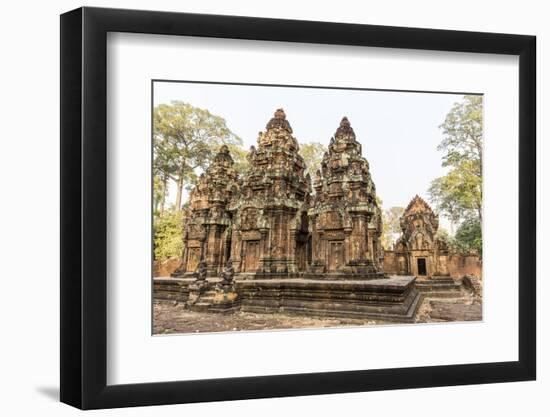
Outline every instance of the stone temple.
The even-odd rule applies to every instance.
[[[419,277],[448,276],[447,265],[448,249],[446,243],[437,237],[439,222],[438,217],[427,203],[417,195],[410,202],[400,220],[402,235],[396,243],[394,249],[398,264],[398,273],[402,275],[414,275]]]
[[[314,274],[343,275],[349,278],[370,278],[384,276],[379,270],[378,258],[381,229],[381,215],[376,198],[376,190],[369,171],[369,165],[366,159],[362,157],[362,150],[348,119],[344,117],[330,143],[322,161],[322,169],[316,173],[314,182],[315,196],[308,213],[311,221],[313,255],[311,270]]]
[[[299,145],[284,111],[278,109],[257,138],[257,147],[252,146],[248,154],[249,168],[240,178],[233,167],[233,161],[227,147],[223,146],[190,195],[190,207],[183,235],[184,247],[181,264],[170,278],[154,278],[155,299],[181,301],[189,308],[200,311],[227,312],[238,310],[258,312],[282,312],[309,315],[369,318],[403,322],[412,321],[419,305],[420,293],[415,284],[416,276],[423,274],[427,277],[445,276],[446,247],[435,236],[438,225],[437,217],[425,202],[418,197],[410,203],[401,222],[403,233],[395,251],[400,267],[398,274],[390,276],[383,271],[383,252],[380,242],[382,227],[381,213],[368,163],[349,120],[344,116],[331,139],[313,183],[300,152]]]
[[[172,274],[176,277],[192,276],[198,267],[200,260],[204,258],[209,276],[216,276],[221,272],[226,262],[230,257],[231,230],[232,220],[231,216],[227,209],[227,205],[238,193],[238,176],[233,166],[234,162],[229,152],[228,147],[224,145],[215,157],[211,166],[200,176],[197,186],[191,192],[189,198],[189,214],[183,234],[184,247],[181,266]]]
[[[303,159],[299,153],[298,141],[292,135],[292,129],[283,110],[279,109],[267,124],[265,132],[260,132],[257,141],[258,148],[251,147],[248,157],[250,166],[241,181],[240,194],[229,206],[232,219],[231,259],[236,273],[246,274],[252,277],[287,277],[306,271],[311,250],[308,239],[309,231],[307,211],[310,200],[311,186],[310,177],[305,174],[306,167]]]

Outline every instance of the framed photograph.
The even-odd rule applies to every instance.
[[[82,8],[61,15],[61,401],[83,409],[182,403],[533,380],[536,376],[536,254],[535,37],[531,36],[227,16],[93,8]]]

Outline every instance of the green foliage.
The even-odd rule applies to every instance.
[[[436,207],[440,213],[449,219],[452,225],[475,216],[481,225],[482,217],[482,159],[483,147],[482,96],[464,96],[463,100],[455,104],[447,115],[445,120],[441,127],[444,137],[437,149],[444,152],[442,165],[450,169],[445,176],[433,180],[429,189],[430,200]]]
[[[450,234],[447,230],[443,228],[439,228],[439,229],[436,235],[436,238],[446,243],[449,251],[452,254],[463,254],[463,248],[461,248],[459,244],[456,240],[454,236]]]
[[[431,200],[436,206],[438,210],[453,224],[459,223],[460,221],[473,215],[478,215],[481,220],[482,204],[482,178],[470,173],[468,167],[472,165],[471,161],[463,161],[462,164],[449,171],[447,175],[437,178],[433,180],[428,191]]]
[[[440,127],[445,137],[438,147],[438,150],[444,151],[443,166],[449,166],[454,167],[461,164],[464,161],[472,161],[472,174],[481,177],[482,173],[483,132],[482,115],[482,96],[464,96],[462,102],[455,103],[450,112],[448,113],[444,122]]]
[[[162,176],[158,175],[153,175],[153,197],[154,205],[153,210],[155,216],[159,216],[163,214],[162,212],[164,209],[164,203],[165,199],[168,194],[167,188]]]
[[[160,261],[175,257],[181,257],[183,249],[182,231],[183,229],[183,212],[178,210],[173,211],[167,211],[161,216],[154,217],[154,259]]]
[[[444,152],[442,165],[450,169],[445,176],[433,180],[429,190],[430,198],[440,212],[450,220],[451,225],[460,223],[454,237],[449,236],[445,237],[450,250],[463,254],[474,252],[481,256],[482,252],[482,165],[483,143],[482,96],[464,96],[463,101],[454,104],[441,127],[444,137],[437,149]]]
[[[231,155],[234,161],[234,167],[237,172],[240,176],[244,175],[248,169],[249,163],[247,158],[248,152],[237,144],[229,144],[228,147]]]
[[[303,158],[306,165],[306,169],[308,173],[313,176],[320,167],[324,153],[328,151],[327,147],[321,143],[315,142],[307,143],[300,146],[300,153]]]
[[[197,169],[204,171],[210,163],[221,145],[225,144],[235,149],[242,144],[242,140],[227,127],[226,122],[222,117],[211,114],[207,109],[201,109],[180,101],[172,101],[171,104],[160,104],[154,108],[153,119],[153,132],[154,150],[153,171],[154,175],[163,179],[169,179],[177,182],[176,208],[181,209],[183,187],[189,187],[195,184],[197,180]],[[161,202],[155,202],[155,205],[164,205],[164,197],[161,196]]]
[[[482,255],[482,230],[480,220],[476,217],[472,217],[462,222],[455,235],[455,240],[462,254],[467,254],[473,252],[480,256]]]

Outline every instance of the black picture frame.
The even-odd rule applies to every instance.
[[[534,380],[536,376],[536,119],[536,38],[531,36],[334,23],[148,11],[94,8],[83,7],[61,15],[61,307],[61,401],[81,409],[89,409],[337,393]],[[312,43],[515,55],[519,56],[519,315],[519,361],[403,368],[263,376],[107,386],[107,276],[106,272],[107,216],[107,110],[106,40],[108,32],[121,32]]]

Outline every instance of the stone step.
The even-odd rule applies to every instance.
[[[434,289],[443,290],[445,289],[450,290],[455,289],[460,290],[461,286],[460,284],[456,284],[454,283],[450,284],[444,283],[446,284],[416,284],[417,289]]]
[[[417,280],[415,283],[418,290],[424,294],[432,297],[451,298],[460,296],[462,292],[462,283],[454,281],[451,277],[436,277],[426,280]]]

